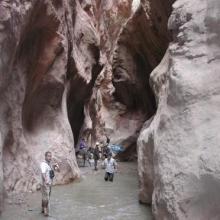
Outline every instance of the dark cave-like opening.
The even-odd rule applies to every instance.
[[[92,65],[92,72],[91,70],[92,77],[90,82],[86,83],[84,79],[77,75],[77,70],[73,56],[72,58],[69,52],[69,58],[67,66],[67,80],[68,78],[70,84],[70,88],[68,92],[67,101],[67,108],[69,123],[70,123],[74,139],[75,145],[76,148],[78,141],[80,137],[80,133],[83,125],[85,116],[84,113],[84,109],[85,103],[87,103],[92,94],[92,90],[94,86],[96,80],[103,67],[103,66],[99,64],[99,48],[95,45],[92,44],[88,46],[90,52],[96,62]]]
[[[144,120],[147,120],[155,114],[156,110],[156,102],[155,97],[150,85],[150,74],[155,67],[157,66],[164,55],[170,40],[170,35],[166,27],[168,18],[171,11],[171,3],[166,11],[164,11],[162,1],[157,0],[156,3],[152,3],[152,15],[151,20],[146,16],[146,12],[142,7],[127,24],[122,32],[117,44],[117,51],[115,51],[113,65],[113,84],[115,88],[114,97],[115,101],[122,103],[127,107],[128,112],[136,112],[141,111],[145,116]],[[70,80],[70,88],[67,99],[68,118],[73,132],[75,143],[77,143],[84,120],[84,106],[87,100],[89,100],[93,86],[100,70],[99,61],[99,48],[94,45],[89,45],[89,50],[96,60],[96,64],[93,65],[92,76],[92,81],[88,84],[85,83],[82,78],[77,78],[76,68],[68,64],[67,78]],[[158,10],[156,6],[159,6],[160,11],[154,14]],[[69,60],[73,59],[69,52]],[[132,148],[136,150],[133,146]]]
[[[150,85],[150,74],[153,69],[149,63],[146,57],[139,53],[135,53],[132,57],[135,72],[130,70],[125,66],[123,68],[123,62],[120,62],[120,68],[116,65],[112,75],[117,76],[116,79],[113,79],[113,84],[115,88],[114,96],[115,100],[125,105],[128,112],[132,112],[134,113],[140,111],[143,113],[145,121],[152,117],[156,112],[157,107],[156,106],[156,101],[155,96],[152,89]],[[129,143],[131,144],[124,151],[116,156],[122,161],[126,161],[137,160],[137,155],[136,138],[133,137],[121,143],[121,145]],[[124,71],[121,74],[118,71]],[[128,75],[133,73],[132,77]],[[120,79],[120,75],[123,77]],[[125,77],[125,73],[127,76]]]
[[[113,71],[113,75],[117,77],[113,79],[113,84],[115,88],[114,96],[115,100],[121,102],[127,107],[128,111],[135,111],[140,110],[146,113],[148,119],[155,113],[156,109],[156,103],[154,95],[149,83],[150,73],[152,69],[146,59],[139,54],[134,54],[133,59],[136,71],[131,73],[134,74],[131,79],[129,76],[124,79],[120,79],[120,73],[118,73],[118,65]],[[127,75],[129,71],[124,67],[124,71]],[[119,64],[122,65],[124,64]]]
[[[85,85],[82,80],[79,79],[79,80],[72,81],[71,88],[69,92],[69,94],[67,98],[67,103],[68,117],[71,127],[75,143],[75,145],[77,144],[82,126],[84,121],[84,99],[85,95],[83,90],[79,89],[81,88],[85,88]]]
[[[85,85],[82,80],[78,79],[79,80],[75,80],[71,79],[70,82],[71,86],[67,97],[67,110],[69,122],[71,127],[74,139],[74,146],[76,147],[79,137],[80,133],[84,120],[84,101],[83,97],[86,95],[83,92],[83,90],[79,89],[85,87]]]
[[[153,70],[161,61],[166,51],[171,40],[171,35],[167,28],[167,22],[171,12],[173,0],[165,1],[167,4],[160,0],[151,1],[151,14],[150,18],[146,16],[147,11],[144,7],[144,3],[138,10],[126,25],[120,36],[115,52],[114,50],[113,71],[113,84],[115,88],[114,97],[116,101],[125,105],[128,112],[135,114],[141,111],[145,117],[143,123],[155,115],[157,108],[155,96],[150,84],[150,75]],[[123,160],[129,160],[130,154],[136,154],[137,149],[136,146],[136,140],[133,140],[123,153],[119,154],[119,158]],[[136,132],[139,133],[141,129],[140,130]],[[136,137],[138,137],[138,133]]]

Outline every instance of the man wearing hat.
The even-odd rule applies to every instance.
[[[98,161],[100,158],[100,157],[99,142],[96,142],[96,146],[95,147],[93,155],[94,153],[94,165],[96,172],[98,170],[97,165],[98,165]]]

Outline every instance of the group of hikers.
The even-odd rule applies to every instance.
[[[79,156],[82,158],[83,162],[83,166],[85,167],[87,161],[91,168],[91,162],[90,162],[93,158],[94,162],[94,170],[98,171],[98,161],[101,159],[105,159],[109,156],[111,155],[112,157],[112,152],[109,143],[110,143],[110,139],[108,137],[106,144],[102,145],[98,142],[97,141],[94,148],[88,146],[86,143],[84,138],[83,137],[80,141],[79,146],[76,150],[76,155],[77,159]]]
[[[109,145],[110,140],[108,138],[105,146],[103,146],[100,150],[99,145],[100,145],[97,141],[94,148],[89,147],[88,149],[86,145],[84,138],[80,142],[79,147],[79,151],[75,153],[77,154],[86,155],[86,157],[84,161],[84,165],[85,167],[85,162],[88,154],[90,156],[87,158],[92,158],[93,156],[94,162],[94,168],[97,172],[98,168],[98,162],[100,159],[100,154],[103,159],[102,164],[102,165],[105,170],[104,180],[113,182],[114,176],[114,174],[117,168],[117,164],[114,158],[112,158],[112,153],[110,148]],[[45,161],[43,161],[40,165],[42,180],[42,184],[41,188],[42,194],[42,212],[45,216],[49,216],[49,204],[53,179],[55,175],[55,171],[60,172],[60,169],[58,163],[52,164],[52,154],[49,150],[45,154]],[[88,159],[89,164],[91,165]]]

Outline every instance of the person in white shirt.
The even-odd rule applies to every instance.
[[[105,172],[105,176],[104,177],[105,181],[109,181],[108,180],[112,182],[113,182],[114,176],[114,174],[117,169],[117,164],[115,160],[115,159],[112,158],[112,154],[110,153],[109,153],[107,158],[104,161]]]
[[[45,216],[49,216],[49,203],[51,191],[51,188],[53,180],[54,174],[54,170],[59,171],[59,167],[58,164],[51,165],[52,155],[52,153],[48,151],[45,154],[45,161],[41,162],[40,167],[41,168],[42,184],[41,188],[42,192],[42,214],[43,212]]]

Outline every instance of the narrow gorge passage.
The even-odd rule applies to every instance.
[[[193,176],[185,179],[180,171],[185,170],[187,175],[188,163],[179,164],[178,158],[188,157],[187,153],[193,144],[188,144],[188,149],[183,152],[176,149],[184,149],[185,141],[192,133],[183,136],[181,128],[184,127],[184,132],[190,131],[190,124],[197,112],[188,112],[189,105],[183,101],[194,103],[193,91],[196,81],[191,80],[191,69],[184,80],[185,68],[189,63],[177,64],[182,58],[185,43],[192,41],[185,32],[188,24],[193,18],[193,11],[188,14],[189,7],[182,11],[182,3],[191,0],[176,0],[177,4],[172,5],[175,0],[92,0],[45,0],[18,0],[17,4],[10,5],[7,0],[1,0],[0,5],[0,67],[0,210],[2,220],[29,220],[46,219],[40,214],[41,196],[38,191],[41,183],[41,173],[40,166],[46,151],[51,151],[55,162],[60,165],[61,172],[57,173],[54,185],[52,191],[50,220],[80,219],[115,220],[150,220],[152,214],[156,220],[173,219],[181,220],[185,219],[175,209],[181,204],[180,212],[187,213],[189,199],[179,201],[182,184],[187,189]],[[109,137],[111,144],[123,147],[124,151],[115,157],[119,161],[134,161],[129,163],[120,163],[120,169],[113,184],[104,182],[104,170],[94,171],[90,167],[82,168],[77,162],[78,149],[80,140],[84,139],[88,147],[93,147],[98,143],[103,147]],[[186,55],[187,59],[204,57],[199,50]],[[201,171],[206,160],[206,156],[197,154],[201,161]],[[195,134],[195,144],[199,139],[200,135]],[[216,60],[209,55],[210,63]],[[2,11],[6,13],[2,21]],[[181,118],[184,111],[188,114]],[[194,30],[200,33],[200,27]],[[210,168],[205,166],[205,173]],[[25,192],[32,192],[23,197]],[[201,89],[199,96],[204,93]]]
[[[41,182],[41,172],[40,165],[47,151],[53,152],[53,160],[60,165],[60,171],[55,177],[54,186],[52,191],[51,220],[76,219],[115,220],[150,220],[150,210],[138,203],[150,204],[154,220],[220,220],[220,212],[220,127],[220,0],[33,0],[0,0],[0,213],[2,220],[42,220],[40,213],[41,200],[39,190]],[[113,184],[105,183],[103,179],[103,169],[95,173],[89,168],[90,172],[78,167],[75,151],[80,139],[84,138],[93,148],[97,142],[104,145],[108,136],[110,143],[124,147],[124,154],[119,155],[121,160],[135,159],[138,165],[124,163]],[[33,192],[27,198],[21,195],[28,192]],[[81,172],[85,177],[79,183]]]
[[[138,204],[137,201],[138,184],[137,177],[137,163],[119,163],[119,171],[116,175],[113,183],[105,182],[103,178],[105,170],[99,169],[98,173],[93,171],[88,167],[81,169],[82,174],[82,178],[80,182],[78,182],[64,186],[57,186],[53,188],[51,199],[51,215],[47,220],[69,220],[73,219],[86,220],[139,220],[152,220],[150,207]],[[46,218],[41,215],[39,203],[41,194],[39,192],[30,194],[23,200],[23,204],[19,205],[6,205],[5,210],[0,218],[2,220],[22,219],[23,220],[42,220]],[[10,201],[15,203],[17,201]]]

